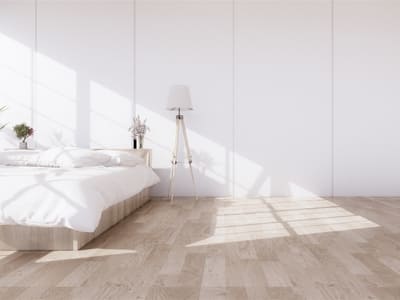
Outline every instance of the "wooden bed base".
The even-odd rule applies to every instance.
[[[144,189],[143,191],[131,198],[116,204],[103,211],[100,222],[95,232],[91,233],[81,232],[66,228],[52,228],[28,226],[16,225],[0,225],[0,250],[78,250],[95,238],[126,217],[149,200],[149,189]]]

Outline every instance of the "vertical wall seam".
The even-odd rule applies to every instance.
[[[31,60],[31,125],[34,129],[35,127],[35,122],[36,124],[35,116],[37,96],[37,62],[38,40],[38,0],[35,0],[34,3],[34,43],[32,51]]]
[[[131,117],[135,117],[136,115],[136,108],[137,102],[136,95],[137,97],[136,88],[136,24],[137,26],[136,17],[136,0],[133,0],[133,110],[132,112],[133,116]]]
[[[236,139],[236,39],[235,41],[236,35],[236,4],[235,0],[232,0],[232,100],[233,98],[232,107],[232,114],[233,112],[232,121],[232,156],[231,160],[232,166],[232,195],[235,200],[236,196]]]
[[[335,44],[335,0],[331,0],[331,68],[332,84],[331,89],[332,87],[331,104],[331,119],[332,149],[331,148],[332,154],[332,160],[331,189],[331,193],[332,197],[335,197],[335,100]]]

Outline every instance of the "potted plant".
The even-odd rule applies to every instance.
[[[27,144],[26,139],[31,136],[32,136],[34,132],[33,128],[32,128],[28,126],[24,123],[16,125],[15,125],[13,129],[16,134],[17,138],[21,140],[19,147],[21,149],[27,149]]]

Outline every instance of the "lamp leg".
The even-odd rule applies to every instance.
[[[170,182],[168,196],[170,200],[171,203],[173,203],[174,195],[174,191],[175,177],[176,173],[177,159],[179,147],[179,138],[180,126],[180,122],[179,118],[176,118],[176,131],[175,142],[173,151],[173,155],[171,163]]]
[[[195,193],[195,199],[198,200],[198,198],[197,187],[196,187],[194,175],[192,167],[192,157],[189,145],[187,133],[186,128],[183,117],[182,116],[181,122],[184,140],[185,146],[186,154],[189,164],[190,171],[193,185]]]
[[[174,199],[174,186],[175,180],[176,168],[176,164],[173,164],[171,167],[170,181],[169,194],[170,203],[172,204]]]

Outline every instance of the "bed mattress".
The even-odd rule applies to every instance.
[[[94,232],[99,222],[103,210],[117,203],[132,197],[143,190],[159,182],[159,178],[150,167],[143,165],[138,165],[134,167],[110,167],[60,168],[16,167],[0,166],[0,224],[51,227],[64,227],[83,232]]]

